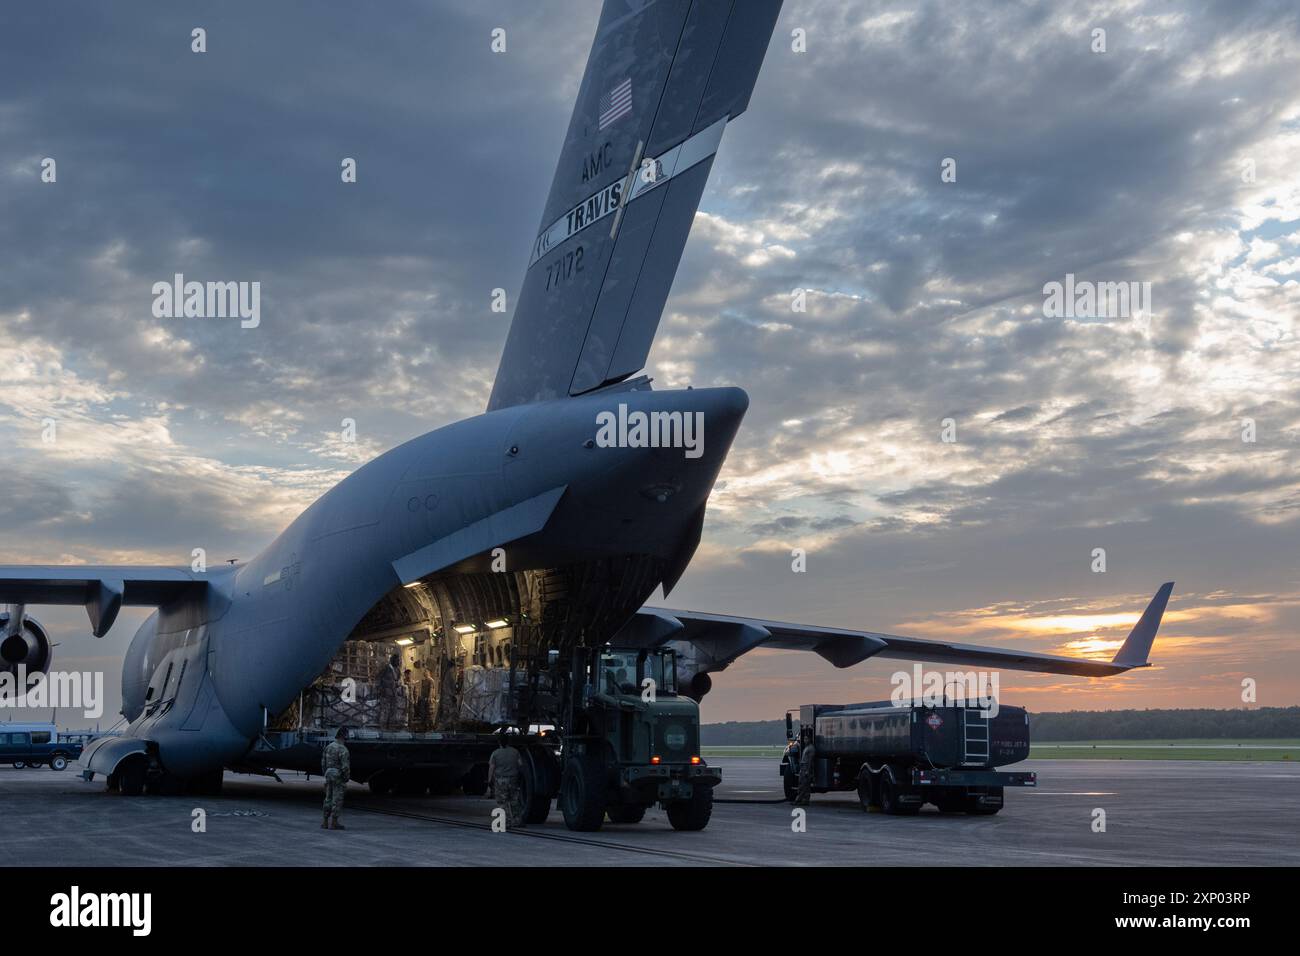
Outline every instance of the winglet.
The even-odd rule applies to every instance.
[[[1148,655],[1159,626],[1174,584],[1172,581],[1161,586],[1132,630],[1112,661],[1114,665],[1130,668],[1135,668],[1149,666]]]

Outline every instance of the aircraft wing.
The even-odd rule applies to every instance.
[[[1109,662],[993,647],[907,637],[869,631],[803,625],[746,617],[644,607],[629,629],[629,638],[636,643],[657,644],[680,641],[689,644],[697,657],[698,673],[720,670],[742,654],[759,647],[814,651],[837,667],[847,667],[873,657],[965,665],[987,669],[1008,669],[1093,677],[1104,677],[1149,665],[1148,656],[1173,586],[1172,581],[1161,586],[1113,659]]]
[[[184,568],[153,566],[83,565],[52,566],[0,566],[0,603],[44,605],[82,605],[86,607],[95,637],[101,637],[109,630],[122,606],[162,606],[182,597],[200,597],[208,587],[207,575]]]

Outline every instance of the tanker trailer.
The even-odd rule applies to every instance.
[[[1007,772],[994,769],[1024,760],[1029,754],[1028,715],[1024,708],[992,705],[988,709],[959,703],[925,706],[882,701],[839,705],[804,705],[798,710],[799,732],[795,730],[795,711],[786,712],[787,746],[780,765],[786,797],[793,801],[797,793],[801,750],[810,736],[813,742],[812,793],[856,790],[864,811],[876,808],[893,815],[913,815],[929,802],[943,812],[986,815],[998,813],[1003,804],[1003,789],[1008,786],[1036,787],[1035,772]]]

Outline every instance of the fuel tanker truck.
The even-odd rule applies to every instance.
[[[1002,771],[994,769],[1024,760],[1029,754],[1028,714],[1023,708],[991,705],[987,708],[958,703],[927,706],[884,701],[837,705],[820,704],[800,706],[796,733],[795,710],[786,712],[787,747],[780,764],[786,798],[793,801],[798,792],[801,749],[811,740],[813,747],[811,790],[816,793],[856,790],[863,810],[879,809],[890,815],[912,815],[928,802],[943,812],[989,815],[1001,810],[1005,786],[1036,787],[1036,773]]]

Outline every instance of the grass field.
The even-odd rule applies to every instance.
[[[1173,739],[1169,740],[1105,740],[1032,743],[1030,756],[1034,759],[1225,760],[1258,761],[1300,760],[1300,740],[1290,739],[1228,740],[1201,739]],[[780,746],[756,745],[725,745],[716,747],[704,746],[704,757],[736,757],[745,756],[779,758],[785,749]]]
[[[1300,759],[1300,740],[1274,739],[1243,740],[1176,739],[1172,740],[1110,740],[1031,743],[1031,759],[1137,759],[1279,761]]]
[[[752,745],[728,745],[712,747],[706,745],[701,749],[704,757],[735,757],[746,756],[779,758],[786,749],[782,746]]]

